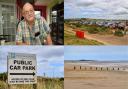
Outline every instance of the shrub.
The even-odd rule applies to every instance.
[[[116,30],[114,34],[115,36],[119,36],[120,37],[124,36],[123,31],[119,30]]]
[[[75,26],[77,27],[81,27],[81,24],[80,23],[76,23]]]
[[[108,34],[112,34],[113,33],[112,30],[106,27],[99,27],[98,26],[99,34],[104,34],[102,35]]]
[[[98,27],[93,27],[89,29],[88,28],[88,32],[92,34],[95,34],[99,32],[100,31],[96,28]]]
[[[7,73],[6,72],[4,73],[0,73],[0,80],[6,81],[7,79]]]

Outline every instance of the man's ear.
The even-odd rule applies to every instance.
[[[24,12],[22,9],[22,13],[21,13],[23,17],[25,17]]]

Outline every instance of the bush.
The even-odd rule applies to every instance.
[[[110,28],[104,27],[98,27],[99,33],[100,34],[104,34],[102,35],[108,34],[112,34],[113,33],[112,30],[108,29]]]
[[[94,34],[99,34],[103,35],[108,34],[113,34],[112,30],[106,27],[100,26],[93,26],[85,28],[89,33]],[[83,28],[84,28],[84,27],[83,26]]]
[[[81,24],[80,23],[76,23],[75,26],[77,27],[81,27]]]
[[[107,32],[107,28],[105,27],[98,27],[98,30],[101,32]]]
[[[119,30],[116,30],[114,34],[115,36],[119,36],[120,37],[124,36],[123,31]]]
[[[6,72],[4,73],[0,73],[0,80],[6,81],[7,79],[7,73]]]
[[[92,34],[95,34],[99,32],[100,31],[96,28],[98,27],[90,27],[92,28],[88,29],[88,32]]]

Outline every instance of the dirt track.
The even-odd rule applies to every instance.
[[[104,35],[94,34],[90,34],[86,32],[86,37],[87,39],[91,39],[96,40],[103,43],[107,45],[128,45],[128,35],[126,35],[123,37],[119,37],[112,35]]]

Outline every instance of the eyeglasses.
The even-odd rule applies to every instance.
[[[34,10],[29,10],[31,11],[27,11],[23,12],[26,14],[24,15],[29,15],[29,13],[32,14],[34,13]]]

